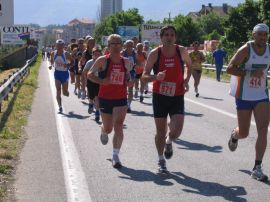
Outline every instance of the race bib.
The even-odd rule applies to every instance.
[[[124,72],[116,71],[112,71],[110,77],[110,83],[112,84],[119,85],[123,85],[124,83]]]
[[[260,78],[254,77],[250,77],[249,80],[249,87],[252,88],[260,88],[262,85],[262,79]]]
[[[175,95],[176,87],[176,83],[170,82],[161,82],[160,85],[159,93],[163,95],[169,96],[173,96]]]

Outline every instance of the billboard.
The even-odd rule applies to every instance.
[[[1,44],[7,44],[11,45],[24,44],[26,43],[28,39],[31,39],[34,33],[34,29],[27,25],[15,25],[11,26],[3,26],[0,28],[1,36]]]
[[[160,38],[160,32],[161,28],[165,25],[159,24],[143,24],[141,28],[142,37],[142,41],[148,40],[151,43],[149,44],[159,45],[161,43]]]
[[[116,30],[117,34],[119,34],[122,38],[123,42],[124,41],[134,38],[132,37],[135,37],[139,38],[139,28],[136,26],[118,26]]]
[[[14,4],[13,0],[0,0],[0,26],[3,25],[14,25]]]

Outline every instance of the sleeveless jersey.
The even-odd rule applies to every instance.
[[[65,51],[61,54],[63,55],[59,55],[56,50],[55,52],[54,50],[54,61],[53,65],[55,68],[55,70],[60,71],[68,71],[68,68],[66,66],[67,63],[65,55]]]
[[[231,76],[230,89],[230,94],[238,99],[244,100],[248,100],[252,101],[265,99],[269,98],[267,86],[267,74],[270,63],[270,57],[269,44],[266,45],[266,47],[265,51],[263,55],[258,55],[254,50],[252,46],[253,42],[248,42],[247,44],[249,48],[249,58],[247,62],[239,66],[246,71],[251,72],[257,69],[263,69],[263,75],[261,78],[257,78],[252,76],[252,72],[250,75],[249,73],[244,76]]]
[[[162,72],[162,71],[166,70],[166,75],[163,81],[159,81],[155,80],[153,83],[153,92],[156,93],[163,95],[170,96],[177,96],[184,95],[184,73],[183,68],[184,68],[179,59],[179,57],[177,53],[175,51],[175,55],[172,57],[165,57],[161,51],[159,66],[158,68],[158,72]]]
[[[138,54],[137,52],[136,63],[136,67],[135,71],[136,69],[136,74],[142,74],[143,72],[146,59],[146,57],[145,53]]]
[[[121,57],[121,63],[114,63],[110,61],[108,69],[107,69],[105,77],[108,77],[110,81],[110,84],[106,85],[100,85],[99,90],[99,94],[97,95],[101,98],[110,100],[125,99],[127,98],[127,94],[126,75],[126,70],[123,57],[122,59]],[[108,55],[106,60],[109,60],[110,55]]]

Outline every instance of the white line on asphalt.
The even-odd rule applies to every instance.
[[[68,121],[65,117],[60,114],[57,114],[58,105],[56,99],[56,93],[52,71],[48,70],[49,74],[50,85],[53,96],[52,95],[54,105],[57,128],[59,142],[61,154],[64,173],[67,196],[69,202],[92,202],[85,176],[79,158],[79,156],[74,143],[71,130]]]
[[[237,119],[237,116],[236,115],[225,111],[214,107],[210,106],[206,104],[200,103],[202,102],[195,101],[191,99],[185,97],[185,100],[192,103],[196,104],[211,110],[219,113],[230,117],[236,119]],[[253,121],[251,121],[251,125],[256,126],[255,122]],[[270,131],[270,128],[268,128],[268,131]]]

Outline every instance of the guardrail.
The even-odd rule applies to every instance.
[[[1,114],[2,102],[4,100],[8,100],[8,94],[11,92],[13,92],[13,88],[17,83],[21,81],[23,77],[27,74],[29,70],[29,66],[36,60],[37,56],[37,54],[34,56],[29,60],[27,60],[26,65],[18,70],[19,71],[14,72],[9,78],[4,80],[4,82],[0,87],[0,112]]]
[[[209,64],[205,64],[204,62],[202,65],[203,69],[210,70],[211,70],[215,71],[216,69],[215,65]],[[226,70],[228,66],[227,65],[223,65],[222,72],[226,72]],[[270,71],[268,71],[268,73],[267,78],[270,79]]]

